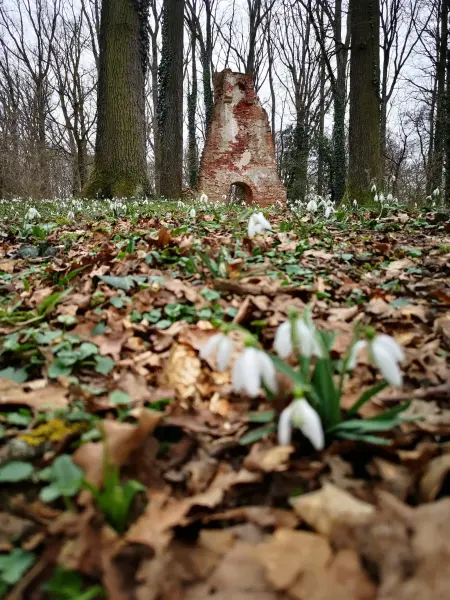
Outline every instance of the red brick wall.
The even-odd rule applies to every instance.
[[[206,193],[209,199],[216,202],[224,200],[232,183],[245,184],[248,194],[248,201],[263,206],[270,205],[278,200],[286,202],[286,193],[276,171],[275,152],[267,114],[260,104],[255,92],[251,75],[235,73],[228,69],[214,76],[215,100],[211,122],[208,130],[200,167],[198,192]]]

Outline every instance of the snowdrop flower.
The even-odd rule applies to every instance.
[[[70,210],[67,215],[67,218],[70,220],[74,220],[75,218],[75,213],[71,210]]]
[[[165,217],[166,219],[170,219],[172,218],[172,214],[171,212],[167,212]]]
[[[435,188],[432,193],[433,197],[438,197],[440,195],[440,191],[439,188]]]
[[[381,372],[386,381],[392,385],[402,386],[402,374],[400,369],[398,363],[404,360],[405,356],[402,349],[393,337],[385,334],[376,335],[370,342],[364,340],[360,340],[353,346],[348,363],[348,367],[351,371],[356,365],[358,355],[362,348],[368,347],[369,356],[372,362]]]
[[[358,206],[358,203],[356,199],[354,199],[353,202],[353,206],[356,210]]]
[[[196,212],[195,208],[192,208],[189,213],[189,217],[192,219],[195,219],[196,217]]]
[[[308,203],[306,207],[306,210],[310,212],[316,212],[318,208],[318,206],[317,202],[313,199],[311,199]]]
[[[251,397],[257,397],[263,383],[271,392],[276,392],[277,388],[276,371],[272,361],[266,353],[254,347],[246,347],[235,363],[232,370],[232,387],[235,392],[245,392]]]
[[[292,428],[298,428],[311,443],[316,450],[322,450],[324,447],[324,433],[322,424],[319,416],[315,409],[311,406],[305,398],[299,398],[293,400],[291,404],[283,410],[280,416],[278,426],[278,441],[280,445],[290,445],[292,434]]]
[[[379,196],[379,201],[380,203],[384,203],[385,202],[385,198],[383,193],[381,192]]]
[[[215,355],[218,370],[222,372],[226,370],[229,364],[233,346],[231,341],[224,333],[219,333],[212,336],[202,348],[200,352],[200,356],[203,360]]]
[[[41,216],[37,209],[33,207],[30,207],[28,211],[25,218],[27,219],[25,220],[30,220],[39,219]]]
[[[392,193],[389,193],[387,197],[387,201],[389,202],[393,201],[393,197]]]
[[[426,201],[431,201],[432,199],[431,195],[427,195],[429,196],[426,196]]]
[[[335,210],[332,204],[328,204],[325,209],[324,215],[327,220],[331,215],[331,214],[335,212]]]
[[[378,202],[379,201],[379,197],[378,194],[375,194],[374,199],[375,202]]]
[[[185,206],[183,205],[185,205],[183,201],[179,200],[177,203],[178,208],[181,208]]]
[[[371,191],[372,193],[376,193],[376,189],[377,189],[375,184],[376,183],[372,184]]]
[[[248,237],[252,238],[256,235],[261,234],[266,230],[270,230],[272,229],[271,225],[264,216],[262,212],[258,212],[260,213],[255,213],[250,216],[248,224]]]
[[[395,175],[391,175],[391,180],[394,184],[396,182],[396,178]]]
[[[208,201],[208,196],[204,193],[202,193],[199,199],[200,202],[203,203],[209,202]]]
[[[275,335],[274,348],[277,353],[281,358],[285,359],[290,355],[295,348],[302,356],[306,357],[310,357],[314,356],[321,357],[323,354],[322,348],[319,342],[316,331],[313,324],[308,324],[303,318],[297,318],[284,322],[278,328]],[[294,347],[298,343],[298,348]]]

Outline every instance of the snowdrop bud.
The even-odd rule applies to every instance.
[[[215,355],[217,364],[218,370],[222,372],[226,370],[229,364],[233,347],[231,340],[224,334],[220,333],[211,337],[208,341],[202,348],[200,352],[200,356],[203,360]]]
[[[30,220],[39,219],[41,216],[37,209],[33,207],[31,207],[28,211],[25,218],[27,219],[25,220]]]
[[[309,357],[316,356],[320,358],[323,354],[322,348],[318,340],[317,333],[313,325],[306,323],[304,319],[298,318],[292,321],[287,321],[281,324],[276,331],[274,343],[274,349],[281,358],[286,359],[293,351],[295,346],[299,346],[295,348],[302,356]]]
[[[308,203],[306,207],[307,211],[312,212],[316,212],[318,208],[318,206],[317,202],[313,199],[311,199]]]
[[[261,350],[248,346],[238,358],[235,363],[232,370],[232,387],[235,392],[245,392],[251,397],[257,397],[263,383],[271,392],[276,392],[277,388],[276,371],[272,361],[267,354]]]
[[[355,198],[353,201],[353,207],[356,209],[358,205],[357,201]]]
[[[406,358],[402,349],[393,337],[385,334],[375,335],[372,341],[358,341],[352,349],[350,355],[348,363],[348,367],[351,371],[356,365],[357,361],[357,357],[362,348],[368,347],[369,355],[373,364],[378,368],[386,381],[392,385],[402,386],[402,374],[398,364]]]
[[[258,212],[260,213],[255,213],[250,216],[247,229],[248,231],[248,237],[252,238],[256,235],[261,234],[266,230],[270,230],[272,229],[271,225],[264,216],[262,212]]]
[[[324,449],[324,433],[322,424],[319,415],[311,405],[303,398],[294,399],[288,407],[284,409],[280,415],[278,426],[278,440],[280,445],[290,445],[292,434],[292,428],[298,428],[311,443],[317,451]]]

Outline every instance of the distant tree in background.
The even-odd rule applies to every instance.
[[[160,154],[159,194],[163,197],[173,199],[180,198],[182,193],[183,153],[183,44],[184,22],[184,0],[164,0],[162,35],[162,52],[159,70],[158,111],[159,150]]]
[[[348,197],[362,203],[367,202],[371,199],[370,187],[371,181],[375,181],[379,186],[381,176],[380,121],[379,74],[380,70],[379,49],[380,30],[379,26],[380,14],[380,0],[350,0],[351,44],[350,69],[350,103]]]
[[[148,0],[103,0],[101,11],[101,19],[99,49],[99,72],[97,102],[97,129],[94,167],[84,193],[89,197],[137,196],[146,193],[148,189],[146,162],[145,131],[145,78],[148,54],[147,36]]]

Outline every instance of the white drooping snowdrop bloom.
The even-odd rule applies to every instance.
[[[270,223],[264,216],[262,212],[257,213],[253,213],[250,217],[248,223],[248,237],[252,238],[259,234],[261,234],[267,230],[271,231],[272,227]]]
[[[356,210],[358,206],[358,203],[356,199],[354,199],[353,202],[353,206]]]
[[[378,194],[375,194],[374,199],[375,202],[379,202],[379,198]]]
[[[212,336],[202,348],[200,352],[200,358],[205,359],[212,357],[210,356],[215,356],[218,370],[222,372],[226,370],[229,364],[233,347],[231,340],[224,333],[219,333]]]
[[[195,220],[196,216],[196,212],[195,208],[192,208],[189,213],[189,217],[194,220]]]
[[[313,199],[312,199],[307,203],[306,208],[306,210],[309,212],[316,212],[318,208],[318,206],[317,202]]]
[[[371,192],[372,193],[374,193],[375,194],[377,190],[375,183],[373,185],[372,183]]]
[[[324,215],[327,220],[331,215],[333,213],[335,213],[335,210],[332,204],[331,203],[326,205]]]
[[[437,198],[438,196],[439,198],[440,192],[439,188],[435,188],[432,193],[433,197]]]
[[[31,206],[26,214],[25,218],[27,221],[31,221],[37,219],[39,219],[41,216],[37,209]]]
[[[353,347],[349,358],[348,367],[351,371],[356,365],[359,352],[365,347],[367,347],[370,358],[372,362],[380,371],[386,381],[392,385],[402,386],[402,374],[398,363],[404,360],[405,356],[403,350],[394,338],[385,334],[376,335],[371,341],[362,340],[358,341]]]
[[[75,215],[74,211],[70,210],[67,215],[67,217],[69,220],[73,220],[75,219]]]
[[[185,205],[183,201],[179,200],[177,203],[177,207],[180,208],[184,207],[184,205]]]
[[[393,197],[392,193],[389,193],[387,197],[387,201],[389,202],[393,201]]]
[[[308,323],[302,318],[296,318],[293,322],[287,321],[281,324],[276,331],[274,343],[274,349],[281,358],[286,359],[292,353],[294,349],[299,352],[302,356],[309,358],[313,356],[319,357],[323,357],[323,351],[314,326],[312,323]]]
[[[293,428],[298,428],[311,443],[316,450],[322,450],[324,447],[324,432],[320,417],[314,408],[308,402],[305,398],[299,398],[293,400],[290,405],[281,412],[278,425],[278,441],[280,445],[289,445],[291,441]]]
[[[380,203],[384,203],[385,201],[385,197],[383,193],[381,192],[379,195],[379,201]]]
[[[254,347],[247,347],[237,359],[232,370],[232,387],[235,392],[245,392],[251,397],[257,397],[263,384],[272,392],[276,392],[277,388],[276,371],[272,361],[266,353]]]
[[[208,196],[204,193],[202,193],[199,199],[199,202],[203,203],[207,203],[208,201]]]

